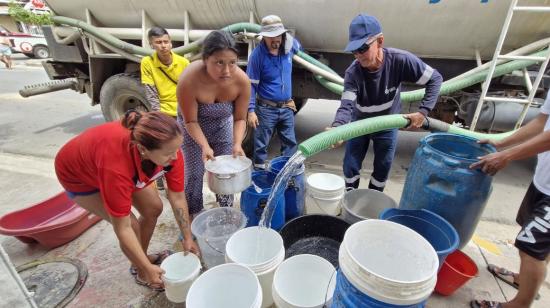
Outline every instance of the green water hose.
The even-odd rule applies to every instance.
[[[80,20],[62,16],[53,16],[52,19],[55,23],[76,27],[114,47],[129,53],[144,56],[151,55],[153,51],[149,49],[125,42],[92,25]],[[446,95],[467,87],[484,81],[487,75],[487,70],[485,70],[459,80],[443,83],[439,94]],[[494,73],[494,77],[498,77],[513,71],[527,67],[536,63],[536,61],[524,60],[515,60],[497,66]],[[243,32],[260,33],[260,25],[244,22],[242,23],[234,23],[221,29],[233,33]],[[318,75],[314,75],[315,79],[330,91],[341,96],[343,89],[343,85],[329,81],[325,78]],[[198,51],[204,39],[200,39],[186,45],[173,49],[175,53],[182,55],[189,53]],[[424,94],[425,89],[413,90],[415,91],[401,92],[401,102],[411,102],[421,100]],[[338,75],[335,71],[323,63],[301,51],[296,55],[314,65],[332,74]],[[532,56],[545,56],[549,50],[544,50],[530,55]]]
[[[58,24],[66,25],[82,29],[84,31],[88,34],[101,40],[108,44],[112,45],[114,47],[129,53],[137,55],[146,56],[152,55],[153,50],[125,42],[106,32],[92,25],[80,20],[62,16],[53,16],[52,21]],[[223,28],[221,29],[233,33],[246,31],[256,33],[260,32],[260,26],[255,24],[247,23],[236,23]],[[185,54],[198,51],[202,43],[203,39],[198,40],[183,46],[173,49],[176,54],[184,55]]]
[[[383,130],[406,127],[409,121],[401,115],[387,115],[353,122],[316,135],[301,143],[299,147],[303,154],[308,157],[328,148],[339,141],[349,139]],[[92,25],[80,20],[61,16],[55,16],[51,19],[56,23],[76,27],[112,46],[128,53],[144,56],[152,55],[152,50],[125,42]],[[479,138],[491,138],[500,139],[512,133],[496,134],[486,134],[469,131],[428,117],[425,128],[431,130],[442,131]],[[458,80],[443,82],[439,95],[446,95],[484,81],[487,75],[487,70],[485,70]],[[497,77],[532,65],[537,61],[525,60],[514,60],[497,66],[493,76]],[[235,23],[221,29],[233,33],[243,32],[260,33],[260,25],[249,23]],[[315,79],[331,92],[341,95],[343,89],[343,85],[330,81],[320,75],[314,75]],[[200,50],[204,37],[189,44],[173,49],[175,53],[182,55]],[[296,55],[314,65],[334,75],[339,75],[328,66],[300,50]],[[419,101],[424,97],[425,89],[421,89],[401,93],[401,102],[407,102]],[[532,54],[530,56],[547,56],[548,48]]]
[[[404,118],[401,114],[393,114],[360,120],[343,125],[318,134],[310,138],[299,144],[299,149],[305,157],[309,157],[329,148],[340,141],[346,141],[353,138],[368,134],[390,129],[396,129],[403,128],[409,125],[409,120]],[[423,128],[429,130],[434,131],[447,132],[472,137],[478,139],[490,139],[499,140],[512,134],[512,132],[497,134],[487,134],[475,132],[454,126],[444,122],[428,117],[424,123]]]
[[[446,95],[478,83],[485,81],[488,73],[488,69],[483,71],[482,71],[458,80],[444,82],[440,90],[440,95]],[[504,75],[513,71],[522,69],[535,64],[538,62],[531,60],[515,60],[496,66],[493,77],[498,77]],[[401,102],[409,102],[420,101],[423,97],[425,93],[425,89],[420,89],[412,91],[401,92]],[[343,85],[338,84],[327,80],[327,79],[317,75],[315,77],[325,88],[334,93],[340,95],[343,91]],[[326,70],[332,73],[336,74],[334,71],[324,64],[308,55],[302,52],[297,55],[310,63]],[[530,56],[534,56],[545,57],[548,53],[548,49],[546,49],[541,51],[530,54]]]

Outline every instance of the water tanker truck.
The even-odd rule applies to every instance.
[[[79,0],[47,0],[56,24],[43,28],[53,57],[43,65],[52,83],[23,89],[21,95],[28,96],[69,88],[88,94],[93,105],[99,104],[106,120],[118,119],[128,108],[149,109],[139,77],[139,63],[142,57],[152,53],[146,38],[147,29],[156,25],[166,28],[171,35],[176,52],[192,60],[200,58],[200,41],[209,31],[222,28],[232,32],[236,38],[241,51],[239,64],[245,69],[248,56],[258,42],[254,34],[259,30],[258,20],[271,13],[280,16],[285,24],[301,42],[305,52],[295,56],[296,63],[293,73],[293,94],[299,108],[310,98],[340,99],[343,72],[353,60],[353,55],[342,52],[348,37],[348,24],[359,13],[368,13],[375,16],[381,21],[386,45],[411,51],[433,67],[440,70],[446,81],[437,105],[430,115],[449,123],[459,122],[467,127],[471,124],[481,91],[481,84],[485,79],[512,0],[305,0],[180,0],[176,1],[116,0],[83,1]],[[490,95],[515,99],[527,97],[529,87],[536,78],[540,62],[521,60],[515,55],[536,55],[540,58],[546,56],[550,39],[550,13],[515,12],[500,54],[512,55],[496,67],[494,79],[488,91]],[[506,131],[513,128],[525,107],[521,104],[490,101],[481,107],[476,130]],[[526,111],[526,120],[537,114],[537,102],[544,97],[549,81],[546,75],[541,74],[541,82],[534,96],[534,102]],[[402,92],[403,111],[413,110],[422,96],[418,91]],[[550,6],[549,0],[526,0],[519,3],[524,6]],[[414,90],[413,86],[405,85],[405,90]]]

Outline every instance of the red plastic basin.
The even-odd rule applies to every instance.
[[[102,218],[90,213],[76,204],[62,191],[58,195],[27,208],[9,213],[0,218],[0,234],[14,236],[21,241],[25,243],[32,243],[37,242],[48,248],[52,248],[60,246],[73,240],[94,224],[98,222]]]
[[[435,292],[442,295],[447,296],[452,294],[472,278],[478,275],[478,268],[475,262],[465,254],[459,250],[457,250],[447,256],[438,274],[437,282],[435,288]]]

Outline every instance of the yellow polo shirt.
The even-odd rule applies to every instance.
[[[172,63],[168,66],[164,65],[159,59],[156,52],[152,56],[144,57],[141,62],[141,83],[155,86],[159,95],[160,107],[160,111],[171,116],[177,116],[177,106],[176,89],[178,78],[188,64],[190,63],[187,59],[172,52]]]

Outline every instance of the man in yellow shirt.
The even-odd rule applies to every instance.
[[[146,97],[153,111],[160,111],[175,118],[177,117],[177,107],[176,88],[179,76],[190,62],[187,59],[172,52],[172,44],[171,39],[166,29],[159,27],[152,27],[148,33],[148,38],[151,48],[155,50],[152,56],[144,57],[141,62],[141,81],[145,88]],[[164,190],[164,184],[162,178],[156,180],[157,189]]]
[[[152,27],[148,33],[148,39],[151,47],[155,50],[154,54],[143,58],[141,62],[141,81],[145,88],[146,97],[153,111],[160,111],[175,118],[177,115],[177,109],[176,86],[180,75],[189,63],[187,59],[172,52],[172,44],[171,39],[166,29],[159,27]]]

